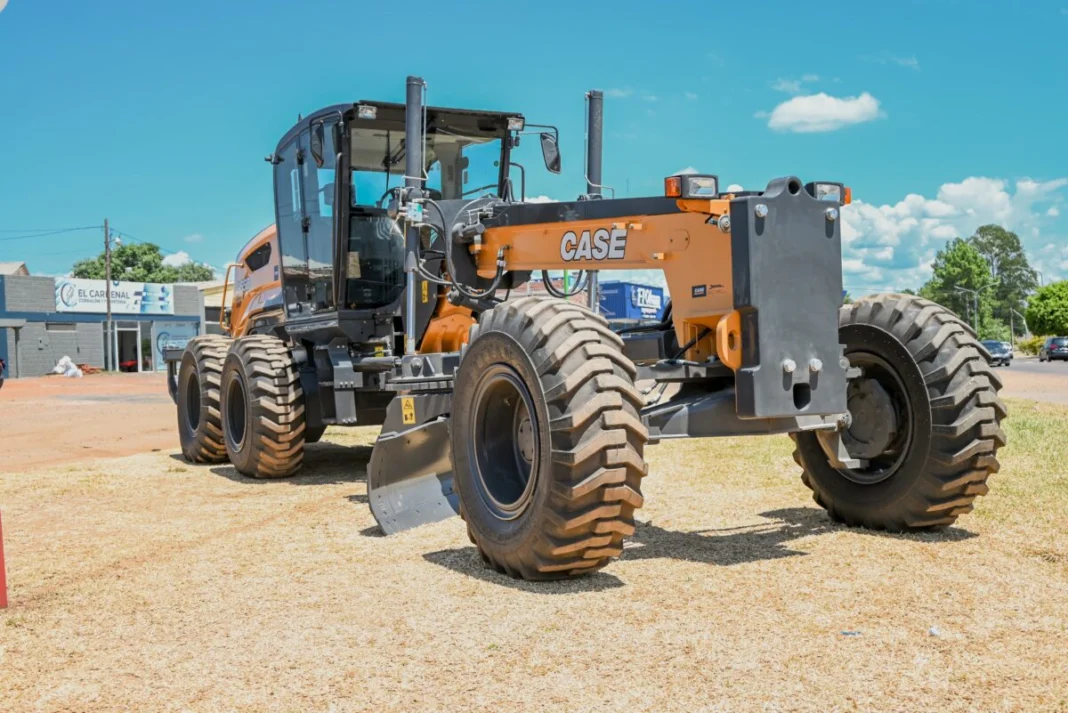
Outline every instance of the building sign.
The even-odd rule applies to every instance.
[[[163,314],[174,314],[174,286],[168,284],[111,281],[111,310],[113,314],[140,314],[144,315]],[[55,278],[55,303],[57,312],[95,313],[104,314],[107,310],[107,293],[105,289],[105,281],[71,278]]]
[[[631,304],[639,310],[643,319],[655,319],[659,318],[663,300],[663,290],[660,288],[637,285],[631,285]]]
[[[154,364],[157,370],[163,370],[167,368],[163,356],[163,350],[177,348],[184,349],[189,340],[198,335],[198,324],[194,322],[174,322],[152,321],[152,339]]]

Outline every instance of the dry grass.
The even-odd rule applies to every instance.
[[[484,570],[457,519],[389,538],[379,537],[366,505],[364,471],[373,432],[340,430],[309,452],[307,476],[272,484],[239,479],[230,467],[193,467],[162,453],[5,476],[0,483],[13,607],[0,615],[0,711],[524,711],[528,710],[699,711],[1068,711],[1067,644],[1068,582],[1068,408],[1015,402],[1002,473],[975,512],[944,534],[896,537],[836,527],[810,502],[783,438],[670,443],[651,449],[642,525],[621,560],[597,575],[562,583],[527,585]]]

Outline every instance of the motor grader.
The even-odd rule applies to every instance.
[[[241,474],[258,478],[288,477],[300,468],[305,445],[318,439],[327,426],[381,426],[368,469],[369,506],[383,531],[391,533],[459,513],[486,563],[515,577],[545,579],[588,573],[619,556],[641,508],[646,446],[669,438],[789,434],[804,482],[834,520],[874,529],[902,531],[949,526],[984,492],[1004,441],[1000,384],[971,328],[946,309],[916,296],[881,293],[842,307],[841,210],[852,198],[844,184],[782,177],[758,191],[723,191],[714,175],[670,175],[663,196],[609,199],[600,194],[601,96],[591,92],[586,194],[571,202],[525,203],[525,169],[511,159],[522,138],[537,136],[548,172],[560,172],[559,131],[526,123],[522,114],[427,107],[423,80],[409,76],[405,104],[366,101],[329,107],[299,120],[268,158],[274,177],[276,223],[250,241],[226,275],[234,296],[225,336],[201,336],[167,355],[183,453],[191,462],[231,462]],[[588,284],[593,270],[661,269],[672,297],[662,322],[616,332],[594,311],[567,300]],[[550,296],[514,295],[538,271]],[[566,291],[550,279],[549,270],[581,271]]]

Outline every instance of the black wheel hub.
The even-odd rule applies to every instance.
[[[876,484],[892,476],[904,460],[913,437],[913,420],[911,416],[911,405],[906,387],[897,369],[884,358],[869,352],[852,352],[847,355],[851,366],[861,368],[862,376],[849,382],[847,400],[851,421],[841,435],[850,457],[868,461],[868,466],[861,469],[845,469],[838,471],[847,479],[860,484]]]
[[[247,423],[247,400],[244,385],[241,378],[231,378],[227,386],[226,397],[226,414],[224,429],[231,448],[235,451],[240,451],[243,445]]]
[[[186,386],[186,397],[185,401],[186,405],[186,419],[190,432],[195,432],[198,428],[200,424],[201,400],[199,379],[195,371],[188,378]]]
[[[535,489],[539,460],[538,448],[539,434],[531,392],[515,370],[503,364],[495,364],[480,376],[475,389],[473,429],[467,443],[475,473],[475,484],[484,503],[494,516],[503,520],[511,520],[520,516],[530,504]]]

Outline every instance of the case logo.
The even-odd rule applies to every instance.
[[[577,235],[575,231],[566,231],[562,237],[560,247],[560,254],[562,259],[567,262],[587,260],[591,261],[624,260],[627,240],[627,231],[623,229],[610,229],[601,228],[592,231],[586,230]]]

